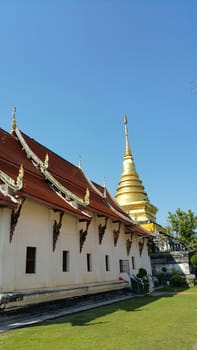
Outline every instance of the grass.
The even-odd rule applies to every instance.
[[[39,325],[9,332],[0,335],[0,349],[5,350],[71,350],[156,350],[191,350],[193,345],[197,342],[197,295],[184,295],[178,294],[173,296],[157,297],[146,296],[133,298],[126,301],[64,317],[46,322]],[[192,291],[197,291],[196,286]]]

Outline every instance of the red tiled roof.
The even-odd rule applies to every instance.
[[[149,234],[144,230],[138,227],[140,226],[135,225],[126,213],[110,195],[107,190],[104,196],[104,188],[97,184],[93,183],[86,177],[81,169],[75,166],[23,133],[21,134],[25,142],[34,154],[43,162],[47,153],[49,158],[47,171],[63,186],[71,193],[83,200],[88,187],[89,190],[89,204],[84,207],[78,204],[78,208],[75,208],[68,203],[52,189],[42,173],[32,160],[28,158],[15,132],[11,135],[0,128],[0,170],[4,172],[9,176],[15,180],[18,175],[20,165],[23,164],[24,171],[23,186],[21,190],[16,192],[19,196],[31,198],[44,203],[50,207],[56,209],[69,212],[87,220],[91,218],[84,212],[94,212],[101,215],[110,217],[114,220],[120,221],[137,228],[138,232],[144,235]],[[3,202],[0,195],[0,203]]]

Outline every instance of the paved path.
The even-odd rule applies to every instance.
[[[184,291],[176,293],[177,294],[190,295],[197,295],[197,292],[194,292],[190,291],[192,292],[188,291]]]

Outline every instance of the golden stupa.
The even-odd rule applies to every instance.
[[[150,203],[147,194],[136,170],[134,160],[131,151],[129,143],[127,123],[127,117],[125,113],[124,118],[125,133],[126,145],[125,152],[123,160],[123,169],[122,173],[117,189],[115,196],[116,199],[120,205],[129,215],[132,219],[145,228],[150,231],[153,232],[157,230],[161,231],[160,225],[156,224],[156,214],[158,210],[154,205]]]

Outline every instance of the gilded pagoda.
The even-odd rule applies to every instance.
[[[146,193],[142,182],[137,172],[134,160],[129,143],[128,130],[127,123],[128,125],[127,117],[125,113],[124,117],[125,137],[126,146],[125,144],[125,151],[123,159],[123,169],[117,189],[115,196],[116,199],[120,205],[129,215],[133,220],[142,226],[149,231],[154,232],[158,231],[162,232],[166,232],[166,230],[156,223],[156,214],[158,210],[157,207],[150,203],[147,193]]]

